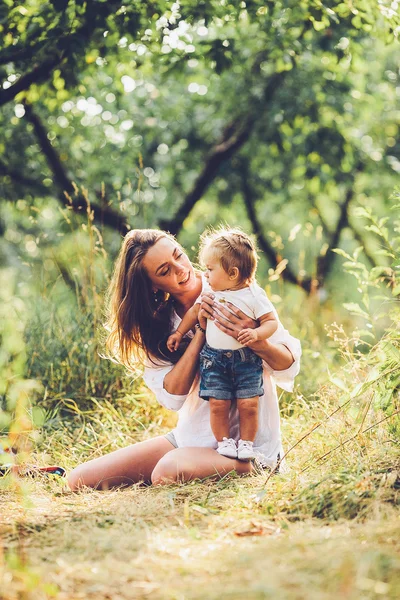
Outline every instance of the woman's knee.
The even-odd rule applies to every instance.
[[[154,485],[166,485],[179,482],[183,483],[195,479],[201,479],[205,477],[214,476],[217,478],[223,476],[230,471],[235,471],[240,475],[246,475],[252,471],[252,464],[249,462],[225,459],[213,451],[213,456],[207,456],[207,461],[199,461],[187,450],[181,448],[173,450],[160,459],[153,471],[151,476],[151,480]],[[229,460],[229,465],[222,465],[217,462],[223,460]],[[216,458],[216,465],[213,464],[213,458]]]
[[[179,473],[178,462],[173,455],[175,450],[173,450],[162,457],[158,462],[152,472],[151,477],[151,481],[153,485],[166,485],[176,483],[179,479],[180,471]]]

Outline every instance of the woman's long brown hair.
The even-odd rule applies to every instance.
[[[165,342],[172,329],[173,307],[173,300],[169,295],[161,291],[154,293],[151,282],[143,265],[143,260],[148,250],[161,239],[166,237],[177,243],[172,235],[162,231],[149,229],[133,230],[127,233],[115,265],[114,273],[108,290],[106,307],[107,315],[105,326],[108,333],[106,343],[109,358],[117,361],[129,369],[134,368],[136,362],[143,363],[147,358],[151,361],[171,359],[166,350]]]

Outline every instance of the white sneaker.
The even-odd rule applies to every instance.
[[[224,437],[222,442],[218,442],[218,445],[217,452],[222,455],[226,457],[233,458],[237,458],[237,450],[236,441],[233,439]]]
[[[245,460],[247,461],[255,457],[255,454],[253,448],[253,442],[239,439],[238,446],[237,458],[240,460]]]

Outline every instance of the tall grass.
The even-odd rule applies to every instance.
[[[261,471],[244,480],[231,475],[218,482],[211,480],[157,489],[134,486],[129,492],[86,492],[72,498],[64,493],[60,481],[41,478],[28,486],[28,495],[8,481],[2,492],[7,514],[15,517],[15,524],[3,526],[5,553],[0,555],[0,573],[5,580],[4,597],[46,598],[50,597],[75,598],[77,593],[106,598],[117,592],[121,598],[130,597],[116,576],[130,583],[138,597],[175,598],[266,597],[330,598],[339,595],[370,598],[397,598],[400,584],[396,577],[395,544],[400,493],[399,347],[400,223],[394,212],[391,233],[372,214],[362,212],[367,226],[380,244],[383,266],[370,270],[362,260],[362,253],[343,254],[344,266],[353,276],[361,300],[348,304],[349,320],[325,328],[330,309],[320,307],[316,297],[305,300],[289,328],[302,337],[304,355],[303,368],[293,396],[281,395],[282,424],[287,470],[277,477]],[[107,254],[101,233],[93,226],[88,202],[88,220],[82,230],[69,214],[71,234],[57,249],[43,249],[43,260],[48,268],[35,279],[41,283],[32,303],[21,306],[7,275],[1,289],[25,316],[16,338],[12,336],[15,320],[8,322],[9,353],[0,365],[8,387],[3,387],[3,432],[12,432],[12,423],[26,424],[23,439],[30,441],[30,459],[42,465],[53,461],[69,468],[82,461],[163,432],[173,426],[176,416],[160,407],[141,381],[140,371],[130,378],[115,364],[101,358],[103,303],[112,261]],[[10,399],[19,395],[10,390],[31,389],[26,381],[38,381],[37,396],[25,393],[21,412]],[[130,561],[129,572],[120,565],[121,551]],[[83,579],[77,567],[78,554],[86,565]],[[210,584],[210,572],[221,578],[221,585]],[[56,547],[63,557],[58,559],[47,549]],[[277,575],[290,570],[290,581]],[[37,427],[30,425],[37,410]],[[351,527],[351,540],[343,532]]]
[[[66,213],[66,221],[71,233],[57,250],[52,249],[43,257],[48,269],[40,273],[41,292],[36,295],[30,319],[26,322],[26,348],[27,360],[26,377],[40,381],[44,389],[39,404],[47,413],[45,428],[59,436],[85,431],[93,447],[97,435],[104,435],[107,421],[123,423],[125,416],[131,425],[121,425],[122,430],[112,438],[122,442],[128,432],[136,439],[148,431],[154,432],[154,422],[170,423],[171,419],[155,403],[140,381],[140,370],[130,378],[118,365],[101,358],[104,293],[111,273],[112,259],[107,252],[102,234],[94,224],[87,192],[83,190],[87,203],[87,222],[80,226],[72,210]],[[337,253],[346,258],[343,268],[354,277],[361,302],[344,305],[350,316],[344,325],[328,325],[327,336],[323,334],[327,319],[335,313],[318,304],[317,294],[303,301],[293,323],[294,333],[302,337],[304,354],[302,372],[294,396],[282,395],[281,404],[288,416],[298,415],[318,435],[327,425],[314,419],[321,405],[328,415],[339,410],[345,417],[347,438],[343,435],[329,446],[329,452],[333,453],[350,443],[350,437],[359,435],[383,416],[385,426],[396,442],[399,433],[398,406],[399,372],[398,368],[400,352],[397,332],[400,318],[397,298],[399,294],[399,222],[395,210],[390,234],[383,220],[379,220],[363,208],[358,215],[366,220],[365,227],[377,240],[382,258],[382,267],[368,268],[362,257],[362,247],[350,255],[339,249]],[[281,295],[284,288],[277,282]],[[281,310],[285,313],[285,297]],[[102,444],[102,450],[111,448]],[[297,440],[290,440],[289,447]],[[107,410],[112,416],[107,419]],[[309,443],[306,436],[303,444]],[[48,268],[49,260],[53,268]]]

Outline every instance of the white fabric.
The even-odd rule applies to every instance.
[[[224,306],[226,302],[229,302],[241,310],[248,316],[256,320],[263,315],[273,312],[278,321],[279,320],[272,304],[268,298],[265,292],[258,284],[254,283],[247,287],[239,290],[234,290],[216,291],[212,290],[208,283],[203,278],[203,286],[202,293],[209,292],[213,293],[215,302],[220,303]],[[212,320],[207,320],[206,336],[206,340],[209,345],[216,349],[225,349],[234,350],[245,347],[231,336],[221,331]],[[201,303],[201,294],[196,301],[196,303]]]
[[[159,403],[169,409],[178,411],[179,417],[177,426],[173,431],[179,447],[206,447],[217,448],[217,443],[210,427],[210,419],[209,402],[202,400],[198,395],[200,378],[196,378],[189,395],[178,395],[170,394],[164,387],[164,378],[173,367],[170,362],[158,365],[147,364],[144,371],[144,381],[156,397]],[[294,358],[294,362],[289,369],[282,371],[275,371],[264,361],[264,395],[259,398],[259,425],[257,434],[254,444],[254,451],[261,454],[267,466],[275,467],[278,453],[283,456],[281,441],[279,408],[276,387],[275,383],[287,391],[292,391],[295,377],[299,371],[300,364],[301,348],[299,340],[293,337],[279,324],[278,329],[269,340],[276,343],[281,343],[288,347]],[[239,431],[239,414],[233,402],[230,413],[230,434],[237,442],[240,438]],[[178,327],[181,320],[178,315],[175,315],[174,329]]]

